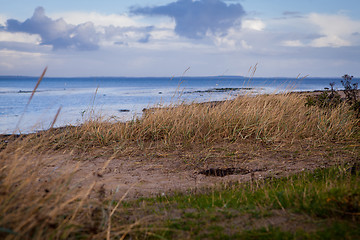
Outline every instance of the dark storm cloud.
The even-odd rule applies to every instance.
[[[53,20],[45,15],[45,11],[42,7],[38,7],[35,11],[32,17],[23,22],[13,19],[7,20],[6,27],[6,31],[11,32],[22,32],[32,34],[39,34],[41,38],[41,45],[51,45],[55,49],[74,48],[80,50],[95,50],[99,48],[98,41],[99,43],[99,36],[95,29],[94,24],[90,22],[76,25],[67,24],[63,19]]]
[[[246,14],[241,4],[232,4],[228,5],[220,0],[201,0],[197,1],[189,0],[179,0],[164,6],[148,7],[134,7],[131,9],[131,13],[139,15],[150,15],[148,16],[161,15],[168,16],[174,18],[176,24],[175,31],[178,35],[195,39],[204,37],[208,31],[219,34],[226,34],[228,29],[236,23],[240,23],[240,18]]]

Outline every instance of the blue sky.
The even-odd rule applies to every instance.
[[[248,71],[251,66],[258,65],[255,76],[274,77],[295,77],[300,74],[315,77],[339,77],[346,73],[359,77],[360,73],[360,0],[274,0],[270,1],[266,0],[141,0],[123,1],[113,0],[95,1],[91,0],[61,1],[35,0],[0,0],[0,75],[39,75],[44,67],[48,65],[48,76],[166,76],[181,75],[184,70],[190,67],[186,74],[191,76],[222,75],[248,75]]]

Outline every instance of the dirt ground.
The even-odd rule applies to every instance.
[[[340,143],[330,147],[320,146],[316,148],[296,144],[291,147],[280,147],[276,149],[277,145],[265,146],[258,144],[253,145],[241,144],[227,144],[205,149],[194,149],[190,152],[177,150],[167,154],[154,154],[151,149],[146,153],[141,156],[123,157],[115,158],[99,156],[68,154],[55,154],[50,157],[51,163],[46,164],[37,180],[45,184],[63,173],[74,172],[71,186],[81,189],[85,188],[95,183],[94,190],[92,196],[102,194],[107,196],[111,195],[116,199],[120,198],[127,192],[127,199],[160,195],[166,195],[176,192],[195,192],[223,184],[263,179],[274,177],[280,177],[304,171],[327,167],[336,164],[358,161],[357,156],[350,151],[336,150],[344,147]],[[360,147],[351,145],[347,147]]]

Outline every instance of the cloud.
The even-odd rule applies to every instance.
[[[85,12],[78,11],[74,12],[61,12],[51,15],[52,17],[57,18],[62,18],[67,22],[76,25],[86,22],[93,22],[97,26],[110,26],[110,25],[118,27],[132,27],[136,26],[140,27],[145,25],[144,24],[139,23],[133,18],[129,17],[126,13],[120,14],[110,14],[106,15],[95,12]]]
[[[0,30],[5,28],[6,18],[4,15],[0,15]]]
[[[293,47],[302,47],[305,45],[299,40],[287,40],[282,42],[284,46]]]
[[[258,19],[249,19],[244,21],[243,22],[243,28],[259,31],[263,31],[266,26],[264,22],[262,20]]]
[[[16,32],[17,33],[12,33],[4,31],[1,31],[0,38],[0,42],[10,42],[27,43],[38,44],[40,41],[41,40],[39,36],[35,35],[31,35],[26,33]]]
[[[175,27],[175,31],[178,35],[193,39],[197,39],[204,38],[208,32],[215,34],[226,35],[229,29],[236,24],[241,24],[240,20],[246,14],[241,4],[232,4],[228,5],[220,0],[200,0],[196,1],[190,0],[179,0],[164,6],[148,7],[135,7],[131,8],[131,13],[138,15],[146,15],[150,16],[161,15],[170,17],[175,19],[176,26]]]
[[[36,39],[38,44],[45,46],[51,46],[53,50],[66,49],[72,49],[88,51],[97,50],[101,46],[118,45],[121,41],[123,46],[128,46],[128,42],[141,43],[148,43],[152,37],[151,32],[155,28],[152,26],[145,26],[137,23],[126,16],[122,15],[117,17],[113,14],[108,16],[93,13],[89,13],[88,18],[85,13],[79,14],[78,19],[72,14],[68,14],[71,24],[67,22],[62,18],[54,20],[46,15],[43,7],[37,7],[32,17],[23,22],[13,19],[6,20],[6,26],[3,30],[3,37],[0,37],[0,41],[30,42],[24,40],[29,39]],[[96,24],[92,21],[86,21],[86,19],[95,20]],[[110,24],[111,20],[115,20],[114,24]],[[3,39],[5,34],[7,39]],[[122,25],[120,21],[124,21]]]
[[[263,32],[269,36],[259,37],[261,39],[267,39],[267,42],[286,47],[319,48],[336,48],[356,46],[360,46],[360,37],[353,33],[360,32],[360,21],[358,20],[352,19],[345,15],[341,14],[330,14],[310,13],[302,16],[301,18],[275,18],[266,21],[266,30]],[[245,20],[243,26],[245,31],[247,28],[247,20]],[[286,15],[290,15],[293,13],[289,13]]]
[[[32,17],[23,22],[13,19],[6,20],[6,31],[15,33],[19,32],[31,34],[38,34],[41,38],[41,45],[51,45],[55,51],[57,49],[74,48],[80,50],[95,50],[99,48],[99,35],[96,31],[94,24],[92,22],[88,22],[76,25],[67,24],[63,19],[53,20],[45,15],[45,11],[42,7],[38,7],[35,11]]]
[[[142,38],[137,41],[140,43],[148,43],[150,39],[151,35],[152,34],[148,34]]]
[[[360,30],[360,21],[355,21],[350,19],[346,16],[342,15],[333,15],[319,14],[313,13],[308,16],[308,21],[312,24],[318,27],[318,31],[324,36],[322,36],[312,41],[311,46],[316,47],[345,47],[352,46],[360,44],[358,37],[352,34]]]

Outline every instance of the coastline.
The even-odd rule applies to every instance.
[[[123,78],[110,78],[88,79],[76,78],[64,79],[60,78],[50,79],[44,78],[36,92],[32,101],[27,110],[25,121],[21,125],[21,132],[29,132],[48,128],[52,124],[52,120],[61,105],[62,109],[55,127],[67,125],[76,125],[88,117],[92,109],[96,111],[98,115],[102,114],[109,117],[115,116],[121,121],[131,120],[135,114],[140,117],[143,108],[160,103],[170,104],[175,102],[185,100],[201,102],[205,101],[226,99],[231,91],[237,89],[236,94],[241,90],[247,92],[251,89],[257,93],[273,93],[281,91],[290,91],[296,88],[301,90],[312,89],[321,89],[330,82],[336,82],[337,86],[341,87],[340,78],[334,79],[330,78],[318,79],[272,78],[254,78],[250,79],[231,77],[203,77],[189,78],[176,79],[156,78],[129,79]],[[10,81],[3,80],[2,88],[7,89],[0,97],[0,101],[17,103],[5,107],[4,121],[1,125],[1,133],[12,133],[18,118],[23,113],[25,105],[36,82],[37,78],[35,77],[28,81],[21,81],[16,85],[16,77]],[[30,92],[21,94],[15,93],[20,90]],[[9,89],[14,94],[6,94]],[[194,92],[189,94],[183,92]],[[181,99],[177,97],[182,94]]]
[[[276,93],[276,95],[289,94],[296,94],[308,96],[315,96],[325,92],[329,93],[332,91],[330,90],[313,90],[311,91],[291,91],[283,93]],[[9,138],[14,135],[15,139],[19,135],[27,135],[40,133],[46,131],[50,130],[48,129],[44,129],[42,130],[38,130],[33,132],[25,133],[4,133],[0,134],[0,141],[2,141],[2,139]],[[224,100],[208,101],[196,103],[188,103],[191,104],[196,104],[209,106],[211,107],[216,106],[223,103],[227,101],[231,101],[231,99],[227,99],[229,100]],[[142,111],[143,114],[147,114],[159,109],[165,109],[168,107],[164,106],[166,107],[153,107],[143,108]],[[73,127],[79,127],[79,125],[73,126],[75,125],[63,125],[65,126],[56,127],[53,129],[58,129],[60,130],[64,128]],[[346,99],[345,98],[345,95],[343,90],[334,91],[339,94],[342,100]],[[234,88],[227,88],[224,90],[229,91],[234,91]],[[360,99],[360,90],[358,90],[357,93],[358,98]],[[127,109],[123,111],[123,112],[128,113],[132,111]],[[235,97],[240,97],[243,95],[238,95]],[[122,109],[118,110],[122,113]],[[128,120],[126,121],[122,121],[125,122],[130,121],[132,120]],[[176,107],[176,105],[175,105],[170,108]]]
[[[311,209],[321,209],[326,212],[326,223],[342,215],[337,212],[327,213],[328,209],[343,210],[336,206],[348,206],[357,215],[358,204],[350,201],[340,205],[325,205],[336,203],[337,199],[349,199],[357,195],[345,195],[350,191],[358,191],[360,187],[352,182],[359,183],[359,122],[347,104],[341,104],[336,108],[322,108],[318,106],[306,106],[306,96],[320,95],[325,91],[313,92],[241,96],[233,100],[185,104],[167,108],[151,108],[140,118],[133,121],[123,122],[90,121],[78,126],[67,126],[29,134],[0,136],[0,200],[7,207],[0,210],[6,221],[1,225],[25,235],[30,234],[39,226],[48,234],[52,234],[55,227],[59,232],[70,231],[62,228],[72,223],[71,231],[102,239],[106,232],[129,226],[140,227],[125,233],[135,236],[144,229],[156,232],[158,227],[178,231],[178,227],[167,225],[168,221],[186,220],[185,222],[193,221],[192,212],[206,216],[201,220],[206,226],[215,222],[218,226],[228,216],[226,212],[231,211],[232,219],[240,219],[247,224],[266,222],[265,227],[280,227],[284,223],[268,224],[273,216],[289,219],[286,214],[291,211],[298,211],[297,215],[290,220],[297,225],[318,221],[318,216],[313,214]],[[31,219],[35,224],[29,231],[16,228],[25,219]],[[149,219],[156,225],[150,226],[146,223],[138,223],[134,217]],[[238,209],[249,209],[256,212],[257,217],[248,216],[249,212]],[[189,203],[202,201],[201,206],[193,205],[182,207],[184,203]],[[225,229],[236,227],[232,220],[226,223]],[[286,198],[283,193],[294,193],[294,198]],[[110,226],[111,212],[116,216]],[[216,213],[217,218],[211,218],[208,213]],[[290,205],[300,200],[299,206]],[[303,208],[306,204],[310,206],[308,211]],[[346,220],[352,231],[351,222]],[[165,205],[165,213],[160,207]],[[315,201],[321,195],[321,201]],[[324,229],[316,226],[316,230]]]

